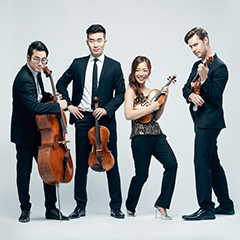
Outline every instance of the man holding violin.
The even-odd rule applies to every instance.
[[[234,206],[232,201],[229,197],[228,191],[227,180],[223,168],[220,163],[217,150],[217,138],[221,131],[225,126],[222,104],[223,93],[228,80],[228,71],[226,66],[210,48],[208,33],[202,28],[195,27],[187,33],[184,40],[188,44],[192,51],[200,60],[194,63],[189,77],[183,88],[183,96],[190,105],[190,112],[194,122],[195,137],[194,160],[196,183],[197,198],[200,209],[192,214],[181,216],[185,220],[208,220],[215,219],[215,214],[234,215]],[[214,203],[212,200],[212,188],[220,205],[214,209]],[[198,83],[200,91],[193,91]],[[212,57],[214,60],[207,65],[206,62]]]
[[[122,200],[120,182],[117,159],[117,143],[115,112],[124,101],[125,86],[120,63],[108,57],[103,54],[106,41],[106,30],[100,25],[96,24],[91,26],[87,29],[87,44],[91,54],[88,56],[74,59],[72,63],[62,76],[57,83],[57,89],[67,101],[70,114],[70,124],[75,123],[76,139],[76,156],[75,191],[76,209],[69,215],[72,220],[86,215],[87,194],[86,190],[88,167],[88,160],[92,147],[88,138],[88,132],[94,125],[96,117],[99,121],[99,124],[107,127],[110,132],[110,136],[108,144],[108,149],[112,152],[115,162],[112,168],[107,173],[109,192],[111,200],[110,202],[111,216],[117,218],[124,218],[124,214],[120,211]],[[72,81],[73,85],[72,99],[70,99],[67,88]],[[94,111],[94,103],[93,99],[97,96],[99,99],[99,106]]]
[[[52,94],[45,92],[41,77],[41,73],[44,67],[47,63],[48,49],[41,41],[35,41],[30,44],[27,54],[27,64],[24,65],[18,73],[14,81],[12,90],[13,98],[13,102],[11,126],[11,141],[16,144],[17,158],[17,186],[20,205],[22,212],[19,218],[19,222],[25,223],[30,221],[30,211],[31,207],[29,189],[30,178],[32,167],[32,162],[33,156],[37,161],[38,150],[37,146],[39,146],[41,141],[37,126],[35,119],[36,115],[49,114],[60,114],[61,110],[66,108],[67,104],[66,100],[62,100],[60,95],[57,102],[45,104],[47,102],[52,100]],[[44,183],[45,202],[46,212],[45,217],[48,219],[59,219],[59,210],[55,207],[56,199],[56,191],[54,186]],[[62,221],[70,219],[60,213]]]

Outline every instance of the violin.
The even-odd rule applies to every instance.
[[[88,163],[90,168],[95,171],[100,172],[109,171],[113,166],[115,161],[113,156],[111,152],[107,147],[107,143],[109,142],[110,131],[105,126],[99,125],[99,121],[95,117],[95,126],[90,129],[88,133],[88,137],[92,146],[92,151],[89,156]],[[95,105],[95,109],[99,108],[98,107],[98,100],[99,100],[96,96],[94,99]]]
[[[175,83],[176,81],[176,75],[173,75],[173,77],[170,77],[170,76],[166,79],[169,81],[160,91],[156,89],[151,90],[148,95],[146,101],[142,103],[141,102],[136,105],[133,109],[136,110],[144,108],[150,105],[150,103],[154,100],[158,101],[158,102],[161,106],[165,100],[165,95],[166,94],[162,93],[164,87],[168,86],[172,83]],[[150,122],[154,114],[155,113],[150,113],[146,115],[139,118],[139,122],[143,123],[147,123]]]
[[[41,146],[39,147],[38,158],[38,167],[39,173],[44,182],[50,185],[61,183],[66,183],[70,182],[73,176],[73,165],[71,156],[70,151],[67,147],[66,143],[69,143],[66,139],[67,128],[66,127],[67,122],[65,114],[62,109],[60,115],[53,114],[37,115],[36,118],[37,125],[40,132],[41,138]],[[54,100],[51,102],[57,102],[57,96],[50,70],[46,67],[43,68],[44,72],[50,79],[51,84],[53,92]]]
[[[201,79],[198,73],[197,73],[193,79],[191,83],[192,91],[196,94],[200,95],[201,85],[200,86],[201,80]],[[205,67],[214,60],[214,57],[211,56],[207,58],[205,63],[204,64]]]

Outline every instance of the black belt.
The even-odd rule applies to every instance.
[[[91,112],[85,111],[80,113],[84,114],[82,115],[89,116],[93,114],[93,112]]]

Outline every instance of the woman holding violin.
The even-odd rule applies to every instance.
[[[177,164],[175,156],[164,135],[157,121],[163,113],[166,103],[169,91],[167,86],[161,90],[161,97],[155,101],[155,99],[148,104],[145,104],[150,94],[150,89],[145,85],[146,81],[151,73],[151,64],[149,59],[143,56],[139,56],[134,59],[129,77],[129,87],[126,91],[125,96],[125,118],[132,121],[131,141],[131,145],[135,168],[135,175],[131,181],[126,202],[127,212],[128,216],[135,216],[136,208],[142,188],[148,177],[148,173],[152,155],[162,164],[165,170],[162,181],[161,192],[154,205],[156,212],[159,211],[163,220],[170,220],[172,219],[167,213],[166,209],[169,209],[174,189],[177,169]],[[144,116],[147,116],[152,113],[152,118],[148,121],[144,121]],[[140,104],[143,108],[137,108]]]

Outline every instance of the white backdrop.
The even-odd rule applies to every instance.
[[[1,0],[0,16],[1,26],[1,59],[1,120],[2,132],[1,137],[1,191],[0,210],[1,215],[17,219],[19,212],[19,206],[16,189],[15,154],[14,144],[10,143],[11,96],[12,84],[15,77],[20,68],[26,63],[26,52],[29,44],[35,40],[41,40],[46,44],[50,52],[48,66],[53,72],[53,77],[56,82],[75,57],[86,56],[89,52],[86,42],[86,30],[92,23],[100,23],[106,28],[108,41],[105,48],[105,54],[121,62],[127,87],[131,64],[136,55],[145,55],[150,59],[153,67],[148,86],[152,88],[159,88],[165,84],[167,76],[177,74],[177,83],[170,86],[170,93],[165,111],[159,122],[164,133],[168,136],[168,140],[176,155],[179,166],[175,191],[170,211],[180,215],[197,210],[193,166],[193,124],[188,111],[188,106],[182,96],[181,90],[187,78],[193,63],[197,60],[183,40],[187,31],[196,26],[201,26],[209,32],[211,47],[228,66],[230,75],[224,95],[224,106],[227,128],[222,131],[218,141],[220,158],[227,175],[231,198],[235,203],[235,209],[239,210],[239,156],[238,152],[239,142],[239,127],[240,115],[238,111],[239,105],[237,100],[240,86],[238,70],[239,54],[239,16],[240,4],[238,0],[204,0],[200,1],[180,0],[117,1],[105,0],[98,1],[74,0],[44,0],[40,1],[32,0]],[[125,120],[123,104],[117,112],[118,130],[118,153],[122,187],[123,203],[123,211],[125,211],[125,201],[130,180],[134,173],[133,162],[130,147],[130,122]],[[108,205],[109,199],[105,173],[100,174],[90,170],[88,180],[88,200],[87,212],[108,213],[109,209]],[[146,213],[153,212],[153,205],[160,190],[160,182],[162,175],[162,167],[153,157],[150,172],[150,176],[143,189],[141,198],[137,209],[138,213]],[[31,181],[31,200],[33,204],[32,211],[44,214],[42,185],[35,163]],[[69,214],[75,206],[73,198],[73,182],[60,187],[63,213]],[[75,165],[74,126],[68,126],[69,133],[67,137],[71,142],[71,150]],[[45,80],[45,89],[50,91],[49,79]]]

